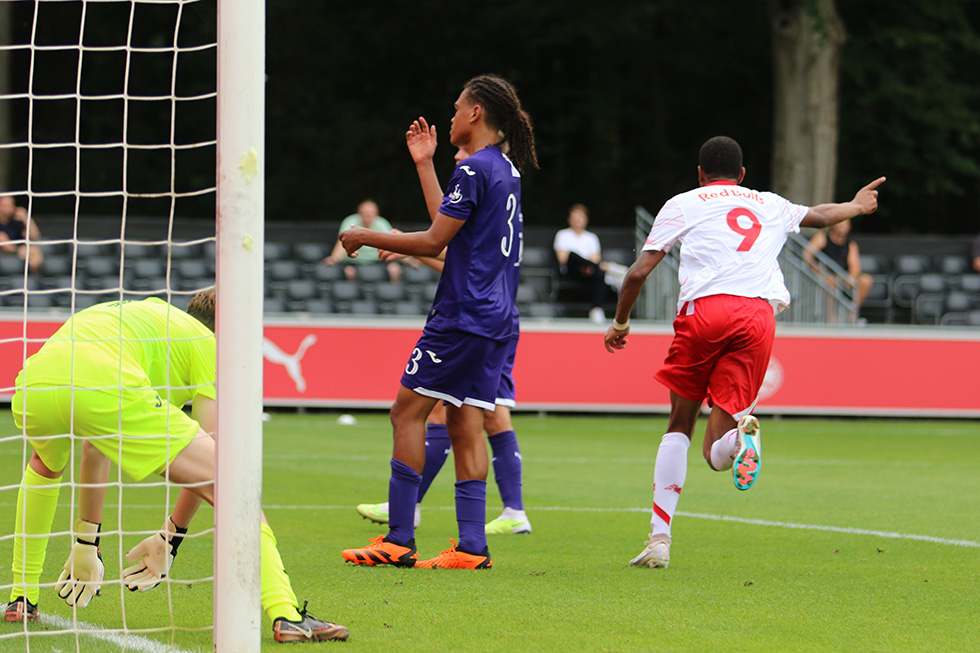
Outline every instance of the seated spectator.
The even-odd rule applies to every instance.
[[[587,230],[589,215],[587,207],[582,204],[573,204],[569,211],[568,218],[569,227],[558,231],[555,237],[553,246],[559,266],[560,275],[563,279],[592,285],[592,306],[589,316],[592,321],[600,323],[606,319],[602,307],[608,292],[606,288],[607,283],[616,287],[616,280],[621,284],[623,278],[607,279],[606,272],[610,264],[602,260],[600,242],[597,235]]]
[[[394,282],[400,281],[401,273],[400,263],[394,262],[385,263],[380,260],[376,248],[362,247],[356,258],[348,257],[339,237],[331,253],[322,262],[327,265],[345,264],[345,275],[348,280],[356,280],[358,267],[366,265],[385,265],[390,280]],[[348,216],[342,221],[339,231],[344,232],[352,226],[358,226],[381,232],[392,232],[392,226],[387,220],[379,215],[378,205],[372,200],[367,199],[358,204],[357,213]]]
[[[846,272],[845,288],[853,297],[855,305],[855,314],[851,317],[857,321],[857,315],[873,283],[872,276],[861,271],[860,253],[858,244],[850,238],[851,220],[845,220],[824,231],[818,231],[811,239],[804,253],[804,257],[811,267],[823,275],[826,282],[836,288],[836,277],[816,264],[814,253],[820,251]],[[834,315],[832,310],[829,315]]]
[[[42,237],[36,221],[31,219],[28,227],[28,213],[25,208],[16,206],[14,198],[10,196],[2,196],[0,200],[0,253],[16,254],[22,259],[28,259],[28,267],[30,272],[38,272],[43,261],[43,253],[38,243]],[[10,241],[25,241],[32,241],[30,247],[25,243],[16,244]]]
[[[976,272],[980,273],[980,234],[973,240],[972,247],[971,257],[972,259],[972,267]]]

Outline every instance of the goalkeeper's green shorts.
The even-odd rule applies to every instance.
[[[83,438],[87,440],[135,480],[139,481],[153,473],[161,473],[200,431],[200,426],[179,408],[161,398],[152,388],[110,389],[82,389],[60,385],[36,384],[28,388],[18,387],[12,401],[12,410],[16,426],[24,432],[40,458],[49,469],[60,472],[69,461],[74,438]]]

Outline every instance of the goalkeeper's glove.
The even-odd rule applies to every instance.
[[[125,557],[127,562],[136,562],[136,564],[123,570],[123,581],[130,591],[147,591],[157,586],[168,574],[187,528],[177,527],[172,518],[168,518],[160,532],[151,535],[131,550]]]
[[[70,606],[86,607],[94,596],[99,595],[104,575],[104,567],[99,549],[101,525],[79,520],[74,523],[75,542],[72,546],[72,550],[55,587],[58,594]]]

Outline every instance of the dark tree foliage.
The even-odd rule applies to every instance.
[[[582,0],[464,3],[430,0],[349,3],[276,0],[267,3],[266,195],[268,220],[338,221],[367,196],[378,200],[383,214],[398,225],[425,222],[426,215],[416,175],[404,145],[404,130],[420,114],[438,126],[440,143],[436,164],[443,182],[451,174],[453,149],[448,140],[452,105],[465,81],[478,73],[496,73],[513,81],[535,125],[541,170],[526,173],[523,211],[529,226],[559,227],[574,201],[591,206],[594,225],[630,226],[636,204],[656,211],[665,199],[694,185],[697,149],[707,137],[726,133],[743,143],[749,186],[769,188],[772,100],[770,45],[765,2],[655,0],[599,3]],[[980,63],[978,0],[854,0],[838,4],[848,31],[842,74],[839,200],[879,173],[890,176],[883,193],[881,219],[861,226],[882,231],[971,232],[980,228],[980,117],[976,72]],[[169,95],[174,58],[166,53],[85,52],[79,81],[77,49],[37,54],[31,82],[29,56],[21,51],[11,56],[13,92],[82,93],[101,99],[36,101],[33,112],[33,143],[74,142],[77,129],[81,142],[169,143],[171,118],[177,144],[214,139],[214,99],[185,102],[124,102],[113,94]],[[120,190],[125,172],[129,214],[166,215],[170,202],[134,196],[170,190],[171,152],[109,149],[35,148],[30,184],[38,192],[78,187],[87,192]],[[36,43],[78,44],[83,7],[85,45],[126,44],[131,8],[129,3],[13,3],[14,42],[29,42],[38,10]],[[138,47],[170,45],[178,13],[175,5],[136,5],[131,43]],[[216,83],[214,50],[179,55],[175,85],[182,98],[211,91]],[[207,187],[214,181],[214,147],[176,152],[174,187],[181,192]],[[215,2],[184,4],[179,39],[186,46],[215,39]],[[181,216],[213,217],[214,196],[178,200],[174,210]],[[80,213],[121,214],[120,197],[82,199]],[[16,139],[27,140],[28,102],[15,101],[12,108]],[[73,213],[71,198],[38,199],[37,212]],[[16,151],[13,186],[26,187],[27,151]]]
[[[974,0],[934,0],[910,2],[889,2],[885,0],[865,0],[838,3],[849,34],[843,61],[839,188],[842,196],[882,173],[890,179],[882,189],[881,220],[867,220],[860,226],[863,231],[927,233],[974,233],[980,229],[980,28],[980,4]]]

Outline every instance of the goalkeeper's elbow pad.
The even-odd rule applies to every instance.
[[[94,596],[99,595],[104,575],[104,567],[99,550],[101,525],[76,519],[73,531],[76,537],[71,552],[55,587],[58,594],[70,606],[86,607]]]

